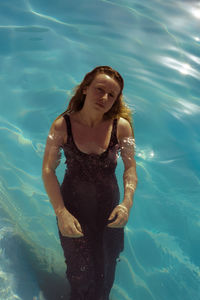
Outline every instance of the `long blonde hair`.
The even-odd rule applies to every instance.
[[[73,112],[76,112],[81,110],[84,104],[85,99],[85,95],[83,94],[83,90],[90,85],[94,78],[99,74],[106,74],[117,81],[121,89],[119,94],[116,100],[110,110],[104,114],[104,119],[113,119],[122,117],[123,118],[127,120],[130,124],[132,127],[132,122],[131,111],[128,107],[123,100],[123,96],[122,92],[124,85],[124,81],[121,75],[115,70],[108,66],[99,66],[95,68],[90,72],[86,74],[83,80],[79,85],[75,87],[74,91],[74,95],[72,97],[66,110],[55,119],[57,119],[66,114],[66,113],[69,114]]]

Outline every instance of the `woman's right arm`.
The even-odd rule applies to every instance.
[[[61,155],[60,150],[64,142],[64,138],[67,132],[66,127],[65,121],[63,117],[61,117],[53,122],[48,135],[45,149],[43,162],[42,173],[42,177],[46,191],[49,197],[51,203],[54,209],[56,215],[58,219],[58,225],[62,235],[70,237],[78,237],[83,236],[82,230],[80,225],[77,219],[65,208],[60,189],[60,187],[55,171],[58,166],[60,162]]]

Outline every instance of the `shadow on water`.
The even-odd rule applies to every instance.
[[[5,276],[11,276],[13,278],[11,282],[13,291],[15,293],[23,300],[67,300],[69,297],[69,286],[64,274],[57,274],[48,264],[46,258],[41,255],[38,255],[39,251],[29,244],[23,239],[18,235],[9,230],[1,238],[0,243],[0,248],[3,249],[3,257],[4,265],[3,267]],[[6,283],[7,278],[5,278]]]

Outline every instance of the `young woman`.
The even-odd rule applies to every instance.
[[[133,202],[133,196],[137,184],[136,165],[134,158],[134,136],[131,121],[130,111],[124,103],[122,97],[123,79],[118,72],[107,66],[100,66],[86,74],[81,84],[77,87],[66,111],[56,118],[52,125],[48,136],[44,155],[43,168],[43,180],[48,195],[56,214],[59,235],[64,254],[67,267],[67,275],[71,288],[70,300],[108,300],[114,280],[116,263],[118,257],[124,246],[124,226],[126,225]],[[119,151],[121,154],[124,165],[123,181],[124,185],[123,201],[119,204],[120,197],[118,184],[116,179],[115,172]],[[60,161],[60,151],[62,147],[66,158],[66,170],[63,182],[60,186],[55,173],[56,168]]]

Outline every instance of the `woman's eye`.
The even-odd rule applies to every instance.
[[[99,87],[96,89],[99,91],[103,91],[103,89]]]
[[[112,97],[113,99],[114,95],[113,94],[109,94],[111,98]]]

